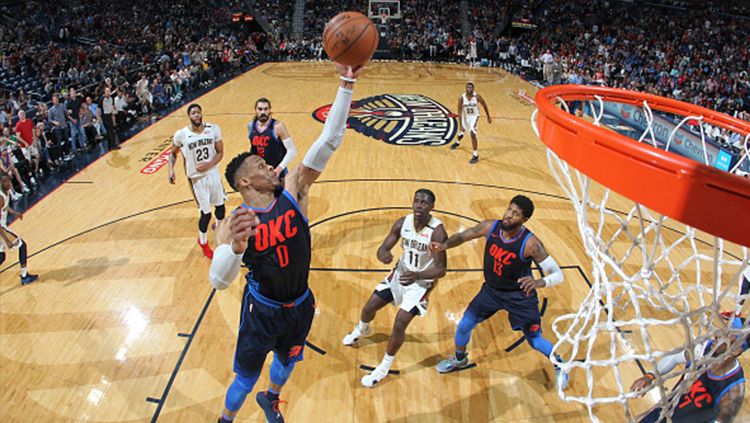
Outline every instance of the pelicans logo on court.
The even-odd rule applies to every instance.
[[[347,127],[372,138],[392,144],[405,145],[420,145],[439,146],[444,145],[451,141],[457,132],[457,124],[456,115],[435,100],[420,94],[386,94],[369,97],[352,102],[350,114],[347,123]],[[327,105],[317,109],[313,113],[313,117],[320,122],[325,122],[332,105]]]

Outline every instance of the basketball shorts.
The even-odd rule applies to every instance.
[[[462,126],[464,130],[472,133],[477,135],[477,127],[478,123],[479,115],[472,115],[462,114]]]
[[[205,214],[210,213],[212,206],[218,206],[224,204],[226,200],[226,196],[218,169],[218,167],[213,169],[200,179],[190,179],[195,200],[201,212]]]
[[[289,303],[281,303],[262,296],[250,284],[246,282],[243,294],[238,337],[234,361],[234,371],[239,374],[248,377],[258,373],[262,368],[267,355],[271,351],[275,352],[280,362],[285,366],[303,359],[303,353],[306,339],[310,331],[315,313],[315,299],[309,288],[304,294],[294,301]]]
[[[475,318],[477,322],[481,322],[493,316],[497,311],[504,310],[508,311],[508,320],[513,330],[521,330],[526,334],[538,331],[541,325],[541,315],[539,309],[538,297],[536,292],[527,297],[523,291],[506,291],[498,289],[486,282],[482,286],[479,292],[473,299],[467,308],[466,313],[471,313]]]
[[[401,275],[397,269],[391,272],[387,277],[376,286],[374,293],[384,301],[389,302],[403,310],[415,316],[425,316],[428,303],[427,296],[433,285],[432,281],[416,281],[409,285],[402,285],[399,280]]]
[[[19,247],[21,239],[18,235],[5,226],[0,225],[0,229],[4,234],[5,238],[0,237],[0,253],[12,250]],[[6,237],[10,242],[10,244],[6,244],[5,239]]]

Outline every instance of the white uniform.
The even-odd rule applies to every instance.
[[[476,60],[478,56],[477,53],[477,46],[476,41],[471,41],[469,44],[469,49],[467,57],[467,59],[471,60],[472,59]]]
[[[185,160],[186,174],[191,184],[195,199],[202,213],[210,213],[212,206],[218,206],[224,204],[226,197],[221,178],[218,165],[204,172],[198,172],[197,166],[213,159],[216,154],[215,143],[222,140],[219,126],[204,121],[204,130],[200,134],[193,132],[189,125],[177,131],[173,138],[173,145],[180,147]]]
[[[477,94],[476,91],[471,99],[467,98],[466,93],[462,94],[463,107],[462,112],[462,124],[464,131],[468,131],[477,134],[477,125],[480,114]]]
[[[0,237],[0,253],[20,246],[20,237],[9,229],[7,226],[7,219],[10,200],[9,195],[5,193],[0,189],[0,197],[3,201],[3,205],[0,209],[0,231],[4,231],[7,238],[11,241],[11,245],[6,245],[4,238]]]
[[[418,315],[422,316],[426,313],[427,303],[426,294],[432,287],[435,280],[418,280],[409,285],[405,286],[400,283],[400,274],[406,271],[423,272],[435,266],[434,258],[428,247],[431,241],[433,232],[442,222],[434,216],[421,231],[417,232],[414,226],[414,215],[410,214],[405,218],[400,234],[402,241],[403,254],[399,259],[397,266],[384,280],[377,285],[376,291],[381,293],[389,289],[393,304],[408,312],[416,309]],[[386,294],[380,298],[390,296]]]

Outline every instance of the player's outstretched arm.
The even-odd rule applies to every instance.
[[[489,233],[494,223],[494,220],[486,220],[479,223],[474,227],[468,229],[462,232],[457,233],[451,236],[444,242],[430,242],[430,249],[434,252],[439,252],[456,247],[470,240],[482,237],[486,237]]]
[[[684,351],[675,354],[663,356],[657,363],[657,372],[663,375],[669,373],[678,365],[687,363],[687,358]],[[654,373],[649,372],[640,378],[634,381],[630,388],[632,392],[644,391],[645,394],[645,389],[650,387],[655,378]]]
[[[275,126],[275,131],[278,137],[286,149],[286,153],[282,160],[275,169],[276,174],[280,175],[296,156],[297,152],[295,144],[289,131],[285,125],[281,121],[276,121]]]
[[[736,417],[740,410],[743,403],[745,391],[744,383],[739,383],[727,392],[721,399],[718,406],[719,410],[719,414],[716,420],[719,423],[729,423],[734,422]]]
[[[400,233],[406,217],[400,217],[392,227],[390,231],[378,249],[376,254],[379,261],[385,264],[389,264],[393,261],[393,257],[391,250],[396,244],[400,238]]]
[[[328,162],[334,151],[338,149],[342,143],[351,104],[354,83],[362,70],[364,66],[349,66],[335,63],[337,71],[340,75],[341,81],[336,98],[332,105],[320,136],[309,149],[300,165],[296,166],[290,173],[286,179],[286,189],[296,198],[302,212],[307,215],[307,196],[309,188],[321,174]]]
[[[539,288],[555,286],[563,282],[564,276],[559,266],[552,256],[547,253],[542,243],[536,236],[532,235],[527,242],[523,254],[525,258],[531,257],[538,265],[545,275],[542,279],[534,279],[530,276],[521,277],[518,281],[527,296],[534,290]]]
[[[488,109],[488,107],[485,101],[481,96],[482,95],[477,94],[477,98],[478,102],[482,105],[485,111],[487,118],[488,123],[492,124],[492,121],[490,113]]]

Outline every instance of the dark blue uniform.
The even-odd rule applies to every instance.
[[[255,119],[251,124],[249,136],[251,147],[250,152],[263,158],[267,163],[275,168],[280,164],[287,152],[286,148],[275,132],[275,126],[276,120],[270,119],[265,129],[261,132],[258,127],[259,122]],[[286,175],[287,171],[285,168],[281,176]]]
[[[234,365],[234,371],[246,377],[260,371],[269,351],[274,351],[283,365],[302,360],[305,340],[310,330],[314,315],[315,303],[313,295],[308,286],[308,280],[311,252],[310,232],[308,222],[292,195],[285,189],[267,209],[256,209],[242,205],[255,211],[261,223],[256,228],[256,235],[250,238],[242,261],[249,269],[243,294],[240,325]]]
[[[745,383],[744,372],[738,361],[736,367],[724,375],[714,375],[708,370],[695,380],[687,392],[682,395],[671,417],[673,423],[710,423],[715,421],[719,414],[719,404],[724,395],[736,385]],[[666,419],[658,419],[662,408],[656,408],[640,421],[643,423],[649,423],[666,422]],[[705,348],[704,353],[708,352],[712,342],[709,342]]]
[[[486,239],[484,258],[484,274],[485,282],[468,307],[467,312],[471,314],[477,323],[484,321],[500,310],[507,310],[510,324],[514,330],[523,330],[525,334],[538,333],[541,327],[541,317],[538,306],[538,298],[535,290],[528,298],[521,289],[518,279],[525,276],[531,276],[531,268],[532,260],[523,258],[523,253],[526,243],[533,234],[524,226],[515,238],[509,239],[504,239],[500,221],[495,221]]]

